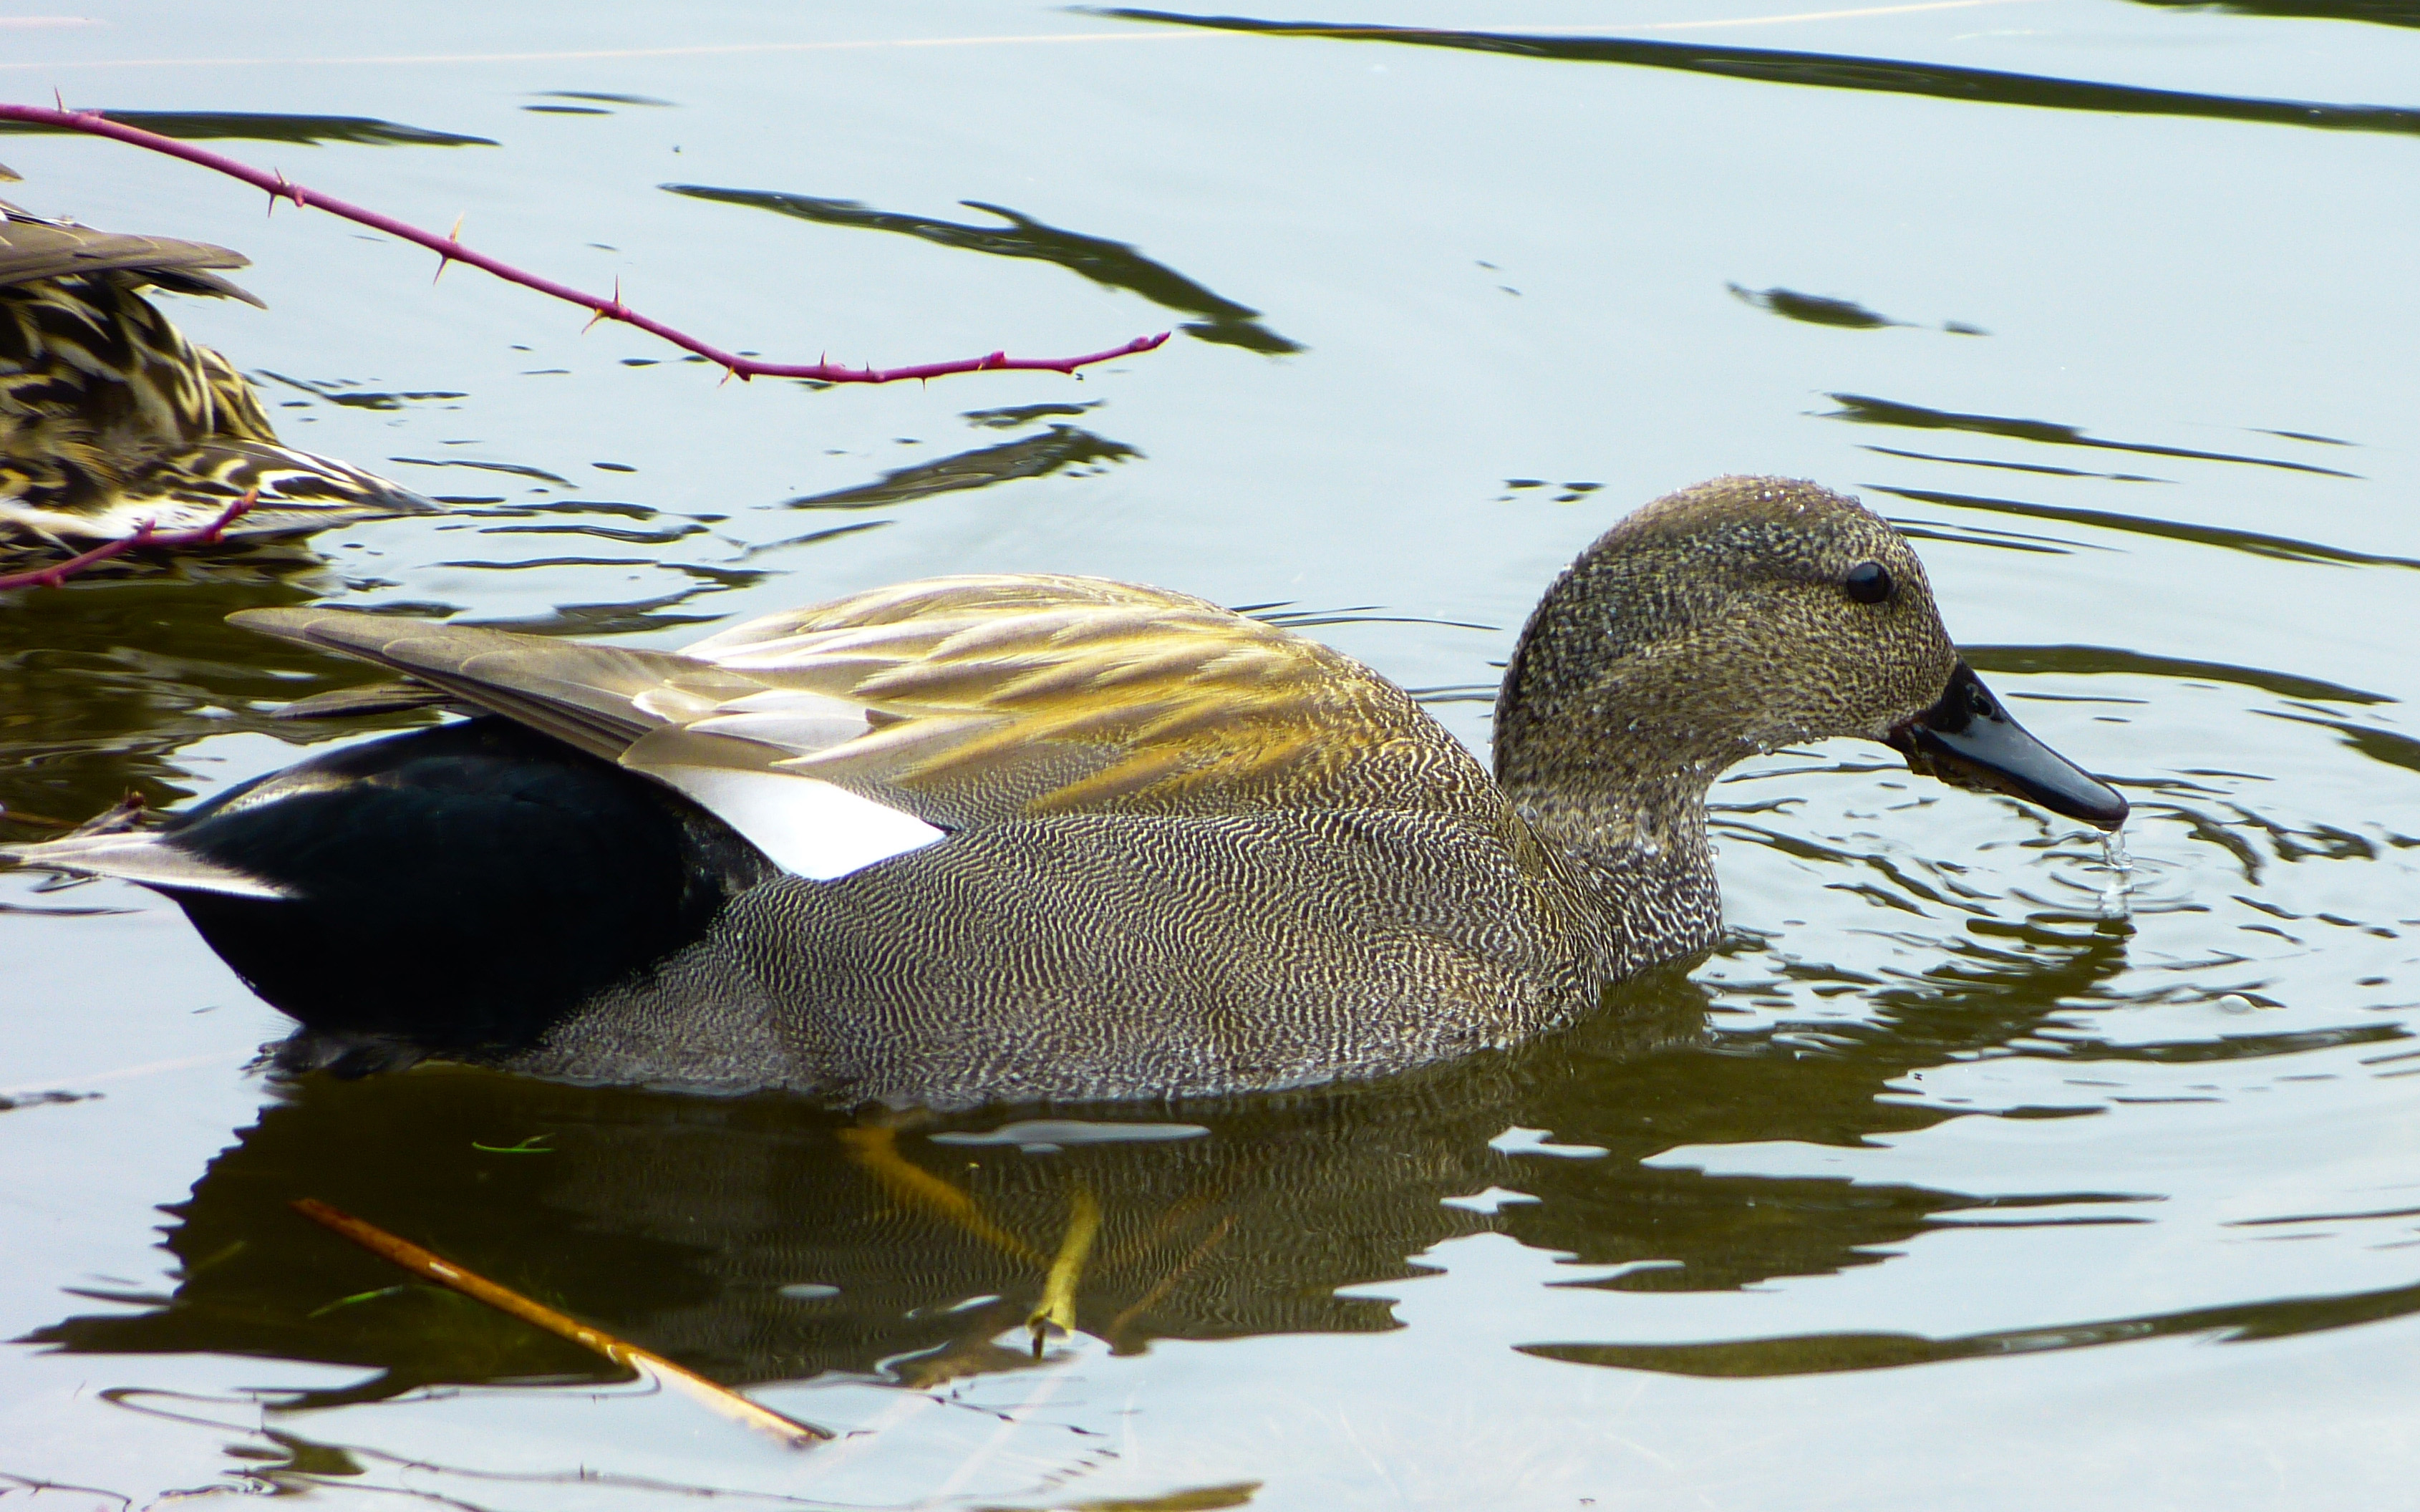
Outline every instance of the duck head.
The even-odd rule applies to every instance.
[[[1702,833],[1702,798],[1713,779],[1735,761],[1793,742],[1847,735],[1890,744],[1917,771],[1962,786],[2007,793],[2107,830],[2127,814],[2125,799],[2024,732],[1961,657],[1944,628],[1922,567],[1904,537],[1855,501],[1802,481],[1728,476],[1653,501],[1615,525],[1558,579],[1530,618],[1509,667],[1496,714],[1495,750],[1498,779],[1532,823],[1585,852]]]

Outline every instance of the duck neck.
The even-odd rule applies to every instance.
[[[1506,784],[1507,796],[1536,836],[1559,854],[1607,928],[1601,953],[1606,980],[1704,949],[1719,935],[1721,911],[1704,802],[1714,772],[1683,770],[1632,779],[1613,788],[1514,782]]]
[[[1652,562],[1606,550],[1602,542],[1553,585],[1526,627],[1510,663],[1496,711],[1494,750],[1497,783],[1534,834],[1565,857],[1612,933],[1607,948],[1617,974],[1704,949],[1719,933],[1720,906],[1707,831],[1706,796],[1715,777],[1756,747],[1727,696],[1685,645],[1691,606],[1668,601]]]

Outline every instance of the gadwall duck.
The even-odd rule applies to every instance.
[[[89,833],[12,850],[26,864],[128,878],[166,893],[259,995],[302,1022],[281,1062],[355,1074],[434,1056],[574,1080],[808,1091],[841,1103],[1125,1098],[1278,1088],[1387,1072],[1521,1041],[1590,1011],[1607,984],[1714,944],[1720,921],[1704,800],[1726,766],[1788,743],[1845,734],[1891,744],[1921,773],[2006,792],[2107,830],[2123,822],[2125,800],[2024,733],[1958,656],[1908,542],[1855,501],[1799,481],[1727,477],[1666,497],[1618,523],[1551,586],[1518,640],[1496,709],[1494,778],[1404,690],[1328,646],[1191,596],[1093,579],[1010,576],[931,579],[752,621],[670,653],[326,609],[247,609],[235,623],[383,665],[411,681],[337,704],[442,702],[477,717],[334,751],[238,788],[151,832]]]
[[[147,287],[261,301],[211,270],[245,266],[242,255],[205,243],[111,233],[36,215],[0,200],[0,532],[61,541],[115,539],[147,524],[165,532],[208,528],[248,491],[256,501],[223,532],[231,537],[300,533],[364,518],[438,510],[429,500],[365,471],[283,445],[251,385],[221,354],[190,342],[142,292]]]

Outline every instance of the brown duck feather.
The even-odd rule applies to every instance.
[[[250,262],[243,255],[220,246],[163,238],[101,232],[69,223],[49,221],[0,202],[8,214],[0,227],[0,286],[18,287],[42,281],[113,271],[136,273],[151,284],[179,292],[234,298],[261,308],[267,305],[256,296],[208,270],[241,268]]]
[[[948,828],[1015,816],[1096,811],[1206,813],[1308,804],[1468,810],[1492,795],[1483,769],[1406,694],[1350,658],[1309,639],[1187,595],[1078,577],[1001,576],[929,579],[759,619],[675,653],[630,650],[332,610],[243,610],[234,623],[383,665],[641,772],[699,766],[780,773],[830,781]]]

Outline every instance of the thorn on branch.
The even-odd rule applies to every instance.
[[[598,322],[609,319],[628,323],[631,318],[631,310],[621,301],[618,275],[613,284],[613,294],[610,300],[596,301],[592,306],[594,312],[591,318],[582,328],[583,335]]]

